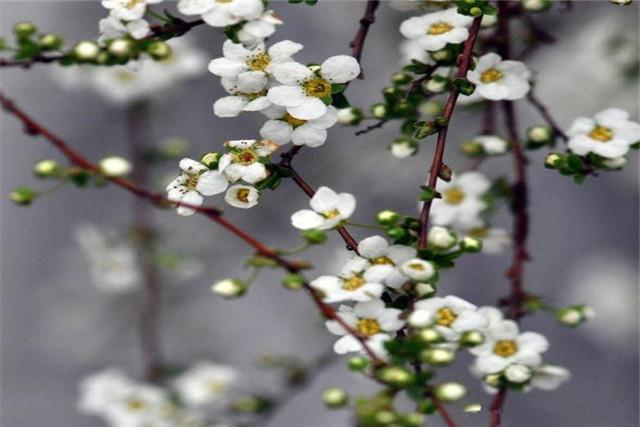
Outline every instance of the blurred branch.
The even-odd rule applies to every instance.
[[[351,41],[349,46],[352,48],[352,56],[356,58],[359,63],[361,63],[361,58],[363,53],[365,41],[370,27],[375,21],[375,13],[380,4],[380,0],[368,0],[366,4],[364,15],[360,20],[360,26],[355,38]],[[363,79],[363,73],[362,70],[358,78]]]
[[[568,136],[559,126],[551,114],[546,106],[537,98],[532,90],[528,93],[527,98],[528,102],[535,108],[547,123],[553,132],[556,136],[562,138],[566,142],[569,140]]]

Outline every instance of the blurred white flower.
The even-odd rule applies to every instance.
[[[467,28],[473,20],[471,17],[459,14],[456,7],[445,10],[431,13],[417,17],[413,17],[406,20],[400,25],[400,31],[403,36],[411,40],[415,40],[423,49],[430,51],[435,51],[443,48],[448,44],[458,44],[464,42],[467,38],[469,33]]]
[[[527,67],[522,62],[510,60],[502,60],[501,56],[495,53],[488,53],[479,58],[476,68],[468,72],[468,80],[476,84],[476,92],[486,99],[494,101],[499,100],[514,100],[522,98],[529,92],[530,88],[529,80],[531,74]]]
[[[141,19],[146,12],[147,6],[151,4],[156,4],[162,2],[162,0],[102,0],[102,6],[110,10],[111,14],[119,19],[127,21],[132,21]]]
[[[629,115],[625,110],[610,108],[597,113],[593,119],[584,117],[576,118],[567,132],[569,137],[568,148],[573,152],[579,155],[584,155],[591,153],[610,159],[615,159],[625,155],[629,150],[630,145],[640,141],[640,124],[629,120]]]
[[[341,222],[349,218],[354,212],[356,205],[356,200],[354,196],[348,193],[337,193],[331,189],[323,186],[319,188],[310,200],[310,204],[311,210],[306,209],[295,212],[291,217],[291,222],[294,227],[303,230],[315,229],[326,230],[339,226]]]
[[[422,62],[428,64],[433,62],[430,57],[427,51],[414,39],[407,40],[403,40],[400,44],[399,51],[400,49],[401,58],[400,65],[406,65],[411,63],[414,59]]]
[[[172,382],[176,390],[182,401],[189,406],[199,406],[216,403],[229,396],[229,394],[237,381],[238,374],[232,367],[217,364],[206,361],[201,361],[196,363]]]
[[[475,137],[470,141],[476,142],[481,145],[484,153],[488,155],[498,155],[503,154],[508,151],[509,147],[508,141],[503,138],[496,135],[480,135]]]
[[[461,232],[465,235],[480,240],[482,243],[482,253],[493,255],[502,253],[505,247],[510,245],[512,240],[509,232],[505,229],[482,226],[481,227],[477,227]]]
[[[202,19],[209,25],[215,27],[224,27],[237,24],[244,20],[249,21],[259,18],[265,8],[261,0],[233,0],[219,1],[197,0],[179,0],[177,6],[179,12],[185,15],[201,15]]]

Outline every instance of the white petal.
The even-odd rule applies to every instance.
[[[324,221],[324,217],[311,210],[301,210],[294,213],[291,217],[291,222],[294,227],[303,230],[318,228]]]
[[[227,9],[222,7],[217,3],[216,6],[206,12],[202,14],[202,19],[209,25],[215,27],[223,27],[235,24],[240,22],[240,18],[231,14]]]
[[[281,120],[268,120],[262,127],[259,132],[261,137],[268,140],[272,141],[279,145],[283,145],[286,144],[292,140],[292,134],[293,130],[292,126],[285,122]]]
[[[248,183],[253,184],[258,182],[264,179],[268,176],[265,165],[258,162],[252,164],[245,167],[242,177],[242,179]]]
[[[529,350],[534,352],[541,353],[547,351],[549,344],[546,338],[542,335],[538,333],[532,332],[524,332],[519,336],[517,340],[519,348]]]
[[[191,191],[186,193],[182,199],[181,202],[194,206],[198,206],[202,205],[203,201],[203,197],[195,191]],[[193,215],[196,211],[190,207],[182,206],[177,206],[177,214],[184,216],[188,216]]]
[[[344,354],[349,352],[353,352],[360,351],[362,347],[361,343],[354,337],[350,335],[346,335],[334,342],[334,351],[338,354]]]
[[[310,205],[313,210],[320,213],[324,213],[336,209],[338,201],[338,195],[331,189],[325,186],[321,186],[316,192],[310,201]]]
[[[327,108],[323,101],[318,98],[306,96],[302,102],[302,103],[292,107],[288,107],[287,110],[292,116],[299,119],[308,120],[315,119],[320,117],[326,112]]]
[[[226,77],[233,77],[237,76],[240,72],[247,71],[247,66],[243,63],[231,60],[222,57],[214,59],[210,62],[208,66],[208,70],[212,73],[219,76]]]
[[[246,98],[241,96],[229,96],[218,99],[214,104],[213,107],[214,114],[219,117],[237,117],[247,104],[248,102]]]
[[[199,162],[188,158],[183,158],[179,163],[180,169],[187,173],[191,175],[202,172],[203,171],[207,171],[208,169],[206,166]]]
[[[323,77],[333,83],[345,83],[354,79],[360,74],[360,67],[357,60],[354,57],[346,55],[339,55],[328,58],[321,64],[320,73]]]
[[[358,246],[358,253],[362,256],[370,259],[385,256],[387,253],[389,246],[387,242],[383,237],[379,236],[372,236],[361,241]]]
[[[302,49],[304,45],[289,40],[285,40],[274,44],[268,50],[269,55],[274,62],[279,62],[291,57],[293,55]]]
[[[305,65],[295,62],[288,62],[274,66],[272,72],[275,78],[281,83],[285,85],[297,85],[299,84],[313,75],[312,71]]]
[[[299,86],[276,86],[268,90],[267,98],[274,104],[286,107],[293,107],[301,104],[307,97]]]
[[[376,319],[384,314],[385,310],[385,303],[381,300],[372,300],[374,301],[363,302],[357,303],[354,307],[354,312],[358,318]]]
[[[318,147],[324,144],[327,138],[327,131],[323,129],[319,129],[312,126],[308,123],[306,123],[296,128],[290,135],[290,140],[296,145],[306,145],[313,148]]]
[[[347,193],[339,193],[337,201],[337,208],[341,215],[342,219],[348,219],[353,213],[355,209],[356,205],[356,201],[355,197],[351,194]]]
[[[224,192],[228,186],[228,182],[226,178],[222,174],[217,171],[210,171],[202,173],[199,178],[196,186],[196,190],[201,194],[206,196],[210,196],[218,194]]]

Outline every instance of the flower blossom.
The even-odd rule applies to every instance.
[[[400,26],[400,31],[403,36],[411,40],[415,40],[423,49],[430,51],[435,51],[443,48],[448,44],[458,44],[464,42],[468,37],[469,33],[467,28],[473,20],[471,17],[459,14],[456,8],[451,8],[445,10],[407,19]]]
[[[310,204],[311,210],[305,209],[295,212],[291,217],[291,222],[294,227],[303,230],[316,229],[325,230],[333,228],[337,226],[352,215],[356,206],[356,200],[354,196],[348,193],[337,193],[331,189],[323,186],[319,188],[310,200]]]
[[[568,148],[577,155],[586,155],[590,153],[609,159],[619,158],[627,153],[632,145],[640,140],[640,124],[630,120],[628,112],[615,108],[610,108],[597,113],[594,118],[580,117],[575,120],[567,132],[569,137]]]
[[[532,76],[528,69],[522,62],[510,60],[502,60],[501,56],[495,53],[488,53],[479,58],[476,68],[468,72],[468,80],[476,84],[476,92],[484,98],[492,101],[503,100],[516,100],[522,98],[529,92],[530,88],[529,78]]]
[[[305,145],[313,148],[318,147],[324,144],[327,138],[327,129],[333,126],[337,121],[337,110],[332,106],[327,107],[325,114],[315,119],[307,120],[298,119],[289,114],[284,107],[271,106],[273,107],[263,110],[263,113],[272,118],[264,124],[260,130],[260,135],[264,138],[272,141],[279,145],[283,145],[291,142],[295,145]]]
[[[209,170],[209,168],[201,163],[191,159],[185,158],[180,161],[179,166],[182,171],[180,175],[169,184],[166,189],[168,193],[167,199],[176,202],[182,202],[191,205],[198,206],[203,203],[203,196],[212,196],[224,192],[228,186],[228,180],[218,171]],[[177,211],[179,215],[188,216],[196,213],[193,208],[185,206],[178,206]]]
[[[483,222],[480,217],[480,213],[487,208],[486,202],[482,200],[482,196],[490,189],[490,183],[486,177],[478,172],[466,172],[459,175],[454,175],[450,182],[443,182],[438,185],[438,189],[442,195],[442,199],[434,199],[431,210],[431,217],[435,225],[446,226],[453,226],[460,229],[468,229],[482,226]]]

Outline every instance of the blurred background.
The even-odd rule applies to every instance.
[[[80,224],[89,223],[115,231],[131,223],[132,196],[110,186],[102,189],[66,188],[38,200],[32,208],[15,207],[5,197],[15,186],[40,186],[29,170],[37,159],[62,157],[40,139],[28,138],[14,118],[3,115],[1,137],[2,215],[2,424],[9,427],[61,426],[82,427],[102,425],[102,421],[79,414],[75,409],[79,379],[104,367],[116,366],[139,378],[142,371],[135,324],[141,296],[136,292],[114,296],[99,292],[91,281],[87,261],[73,236]],[[525,396],[509,395],[504,426],[532,427],[547,426],[617,427],[638,426],[638,155],[631,152],[629,165],[621,172],[604,173],[580,186],[542,166],[543,150],[530,153],[532,224],[530,247],[533,260],[526,267],[526,288],[560,305],[585,302],[594,308],[598,317],[575,331],[560,326],[544,314],[524,318],[523,329],[544,333],[552,344],[545,360],[568,367],[574,376],[556,392],[535,391]],[[238,276],[250,251],[243,244],[201,217],[181,218],[170,210],[156,212],[155,220],[164,233],[166,248],[196,257],[203,267],[202,273],[177,281],[163,276],[162,348],[167,360],[180,364],[203,358],[241,367],[252,390],[271,389],[274,378],[256,369],[255,359],[262,353],[291,353],[309,360],[325,353],[333,341],[306,295],[282,289],[277,273],[262,274],[244,299],[224,301],[208,289],[215,279]],[[638,85],[622,76],[624,65],[637,60],[638,6],[621,7],[595,2],[574,2],[573,10],[564,13],[561,7],[535,18],[559,39],[555,45],[538,49],[527,62],[537,75],[537,93],[564,128],[577,116],[589,116],[609,106],[626,109],[638,120]],[[354,220],[372,223],[375,211],[387,208],[410,214],[415,212],[414,194],[432,154],[430,144],[423,144],[419,155],[403,161],[393,158],[385,148],[399,133],[395,123],[356,138],[353,128],[334,127],[323,148],[304,150],[295,161],[298,169],[314,186],[325,185],[357,195],[359,205]],[[1,71],[1,88],[27,111],[91,159],[128,154],[124,110],[89,90],[68,90],[57,82],[49,65],[36,65],[31,70],[11,69]],[[158,143],[174,135],[191,140],[190,157],[218,149],[225,139],[255,138],[265,118],[249,113],[235,119],[219,119],[212,115],[211,104],[224,94],[218,78],[205,72],[152,103],[152,139]],[[348,53],[365,3],[357,1],[320,1],[314,8],[274,1],[273,8],[285,19],[272,40],[296,39],[306,47],[295,57],[302,62],[318,61],[331,55]],[[96,1],[0,2],[0,23],[6,37],[15,21],[31,20],[43,31],[60,32],[68,42],[97,36],[97,21],[107,13]],[[398,24],[409,15],[382,4],[365,46],[363,65],[366,79],[353,82],[347,93],[352,104],[365,107],[380,100],[380,89],[388,84],[388,75],[400,68]],[[375,386],[348,373],[341,360],[335,360],[304,390],[287,403],[264,426],[349,426],[347,411],[326,411],[318,397],[322,388],[339,384],[354,392],[372,391]],[[277,247],[292,247],[299,241],[288,220],[291,213],[308,205],[308,200],[288,181],[277,192],[266,193],[258,207],[247,211],[226,207],[229,218]],[[457,268],[442,275],[441,293],[454,293],[480,305],[491,304],[508,290],[504,273],[510,261],[508,252],[500,256],[469,256],[460,261]],[[479,126],[479,113],[461,110],[455,114],[446,157],[454,169],[465,165],[453,146],[474,134]],[[337,234],[323,247],[303,255],[313,260],[319,274],[333,271],[346,253]],[[224,36],[219,29],[203,26],[192,31],[195,42],[208,59],[220,56]],[[473,385],[468,402],[489,403],[490,399],[468,374],[464,357],[454,368],[444,370],[441,379],[457,379]],[[451,409],[462,426],[487,425],[486,412],[467,414]],[[491,160],[481,169],[492,177],[512,173],[509,160]],[[535,111],[523,102],[518,108],[522,128],[541,122]],[[621,37],[630,41],[624,51],[614,50],[611,41]],[[503,212],[495,224],[510,229],[509,216]],[[168,163],[165,170],[169,177],[177,172],[177,163]],[[160,172],[156,189],[163,189],[168,179]],[[369,235],[368,231],[353,229],[357,239]],[[441,421],[434,416],[428,425],[439,426]],[[208,201],[223,206],[220,197]]]

